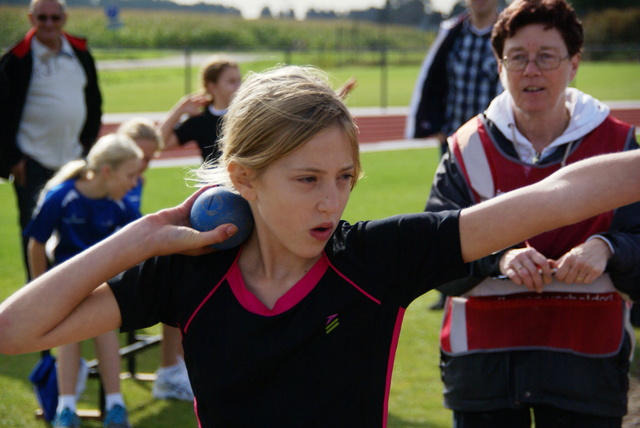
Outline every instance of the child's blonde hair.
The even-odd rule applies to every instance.
[[[100,138],[90,150],[87,156],[86,160],[80,159],[71,161],[64,165],[60,169],[46,184],[41,194],[42,198],[49,190],[67,180],[89,177],[99,171],[102,166],[109,165],[114,169],[116,169],[125,162],[132,159],[142,159],[143,155],[142,151],[132,139],[126,135],[122,134],[109,134]]]
[[[292,152],[307,142],[321,131],[332,126],[337,126],[344,131],[350,142],[355,170],[353,186],[362,174],[356,125],[353,118],[342,100],[329,85],[325,74],[314,68],[309,67],[287,66],[260,73],[252,74],[240,88],[223,119],[222,136],[220,143],[222,154],[216,164],[206,163],[195,173],[203,184],[219,184],[232,187],[227,170],[228,163],[233,162],[253,170],[258,174],[273,162]]]
[[[144,140],[152,141],[156,143],[156,151],[161,151],[164,147],[164,142],[160,133],[154,121],[144,117],[134,117],[122,123],[117,130],[117,133],[126,135],[135,141]]]

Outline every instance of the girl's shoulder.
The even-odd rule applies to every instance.
[[[71,178],[73,179],[68,179],[58,184],[50,189],[50,192],[67,192],[72,189],[75,189],[76,178]]]
[[[75,187],[75,179],[70,179],[64,181],[49,189],[46,193],[45,197],[45,201],[50,200],[61,200],[65,198],[72,192],[81,196],[77,191]]]

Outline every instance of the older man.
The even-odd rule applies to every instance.
[[[0,178],[12,177],[18,202],[21,230],[25,228],[32,214],[38,194],[45,183],[61,165],[86,153],[96,139],[100,128],[102,98],[99,90],[95,65],[85,40],[66,34],[63,29],[67,19],[65,0],[32,0],[28,14],[32,27],[23,39],[11,48],[0,60],[0,82],[3,87],[0,91]],[[26,243],[23,238],[26,260]]]

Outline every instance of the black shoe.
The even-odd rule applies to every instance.
[[[445,305],[446,297],[444,294],[441,294],[440,299],[430,306],[429,305],[429,310],[435,311],[438,310],[443,310]]]

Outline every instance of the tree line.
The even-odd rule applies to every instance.
[[[321,20],[342,19],[416,26],[426,29],[435,28],[442,19],[447,17],[434,9],[431,0],[387,0],[383,8],[372,7],[362,10],[353,10],[343,13],[336,12],[332,10],[318,10],[314,8],[308,9],[304,19]],[[67,0],[68,6],[101,7],[116,6],[122,8],[203,12],[232,16],[242,16],[239,9],[218,4],[200,2],[192,5],[180,4],[170,0]],[[608,9],[621,9],[638,7],[638,0],[572,0],[571,3],[579,15],[585,15],[595,13]],[[266,5],[262,10],[261,15],[262,19],[296,19],[292,9],[283,11],[278,14],[273,13]],[[461,12],[464,8],[464,0],[459,0],[449,14],[453,15]],[[0,4],[24,5],[26,0],[0,0]],[[498,0],[501,7],[506,6],[506,0]]]

